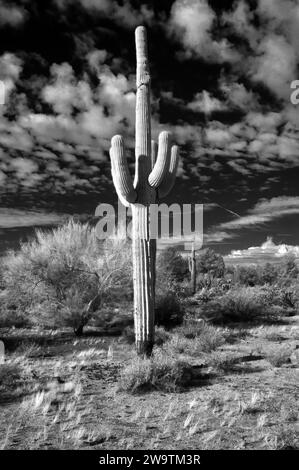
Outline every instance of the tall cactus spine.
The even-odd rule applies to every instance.
[[[151,239],[150,226],[150,206],[169,193],[174,184],[178,160],[178,147],[175,145],[171,147],[169,132],[161,132],[159,136],[159,145],[151,140],[150,97],[150,78],[146,29],[140,25],[135,32],[137,68],[136,79],[136,112],[135,135],[135,177],[133,182],[130,175],[125,155],[123,139],[119,135],[112,137],[110,153],[113,183],[120,200],[126,207],[131,206],[132,212],[132,246],[133,268],[134,308],[135,342],[138,355],[150,357],[154,342],[154,313],[155,291],[156,240]]]

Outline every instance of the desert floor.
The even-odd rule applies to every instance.
[[[257,326],[236,325],[231,331],[230,340],[213,352],[199,357],[184,357],[192,366],[190,376],[185,388],[178,392],[167,392],[156,389],[134,394],[118,391],[119,374],[124,365],[134,357],[134,347],[128,344],[123,337],[87,329],[85,336],[78,339],[68,330],[43,331],[35,330],[4,329],[0,331],[0,338],[5,342],[7,351],[2,373],[6,373],[4,386],[0,387],[0,448],[5,449],[248,449],[299,449],[298,422],[299,389],[298,384],[299,342],[298,317],[285,318],[280,324]]]

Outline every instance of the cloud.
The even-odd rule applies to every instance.
[[[204,235],[204,242],[207,243],[214,243],[221,242],[227,239],[230,239],[234,237],[234,235],[223,231],[214,232],[211,232]]]
[[[9,99],[11,93],[14,88],[22,70],[22,63],[21,59],[14,54],[10,53],[4,53],[0,58],[0,80],[4,83],[5,91],[5,104],[7,103]],[[5,105],[4,106],[0,106],[0,113],[5,109]]]
[[[289,99],[290,93],[290,85],[296,75],[297,57],[294,49],[292,45],[288,43],[285,36],[273,35],[265,37],[258,46],[257,51],[258,56],[252,67],[252,79],[263,83],[280,98]]]
[[[217,111],[225,109],[225,105],[221,101],[214,97],[208,92],[205,89],[201,92],[196,94],[193,100],[189,103],[188,103],[187,107],[195,111],[205,112],[203,113],[209,114],[214,111]]]
[[[64,10],[70,8],[75,4],[80,4],[85,9],[92,14],[97,14],[103,17],[109,18],[109,20],[113,19],[114,21],[122,26],[130,29],[142,24],[151,24],[154,17],[154,11],[146,5],[141,5],[137,10],[128,2],[124,2],[123,5],[119,5],[117,1],[107,0],[54,0],[59,8]]]
[[[176,0],[171,9],[170,18],[167,27],[169,34],[181,42],[184,48],[184,57],[201,57],[208,61],[215,62],[225,62],[236,61],[239,57],[238,53],[234,50],[226,38],[216,41],[212,36],[212,29],[217,17],[215,12],[208,4],[206,0]]]
[[[25,22],[26,18],[26,11],[22,7],[10,4],[8,4],[4,1],[0,1],[0,27],[4,26],[17,27]]]
[[[235,3],[231,11],[223,13],[222,22],[241,38],[246,41],[240,49],[243,58],[235,66],[235,73],[245,75],[254,83],[261,83],[271,91],[286,107],[289,103],[290,83],[296,78],[297,66],[299,55],[299,38],[298,34],[299,24],[299,8],[297,0],[257,0],[256,7],[242,0]]]
[[[253,24],[254,18],[254,12],[250,10],[249,4],[244,1],[244,0],[234,1],[234,8],[228,12],[224,12],[222,16],[222,22],[226,25],[230,25],[236,33],[240,36],[244,37],[244,36],[248,39],[251,46],[254,47],[257,43],[259,36],[259,31],[255,28]]]
[[[16,227],[25,227],[41,225],[53,225],[58,224],[66,220],[67,215],[63,214],[49,213],[33,211],[28,211],[16,209],[1,207],[0,210],[0,228],[4,229]]]
[[[225,257],[226,261],[245,262],[259,262],[272,261],[281,258],[286,255],[291,254],[295,256],[299,259],[299,246],[290,245],[284,244],[280,244],[276,245],[273,241],[272,237],[268,237],[266,241],[259,246],[250,247],[246,249],[240,250],[232,250],[230,254]]]
[[[249,212],[249,214],[232,220],[232,221],[222,223],[218,228],[226,230],[240,230],[240,229],[266,223],[278,218],[293,214],[299,214],[299,197],[279,196],[281,197],[275,197],[269,200],[263,200],[258,202]]]

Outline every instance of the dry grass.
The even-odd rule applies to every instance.
[[[286,363],[287,367],[271,367],[267,358],[272,356],[275,344],[265,338],[270,334],[282,334],[289,357],[295,355],[298,338],[296,331],[297,320],[293,318],[284,326],[227,329],[200,325],[194,337],[186,337],[183,327],[166,333],[172,337],[160,347],[155,346],[155,354],[151,360],[136,359],[133,348],[120,338],[106,337],[84,337],[74,340],[73,336],[55,334],[50,342],[35,341],[39,349],[24,345],[7,354],[5,366],[11,369],[12,385],[5,384],[7,401],[0,395],[0,447],[7,449],[185,449],[289,449],[299,448],[295,430],[298,423],[297,368],[296,363]],[[200,371],[212,375],[208,385],[190,380],[190,367],[192,363],[191,376],[197,366]],[[169,345],[178,339],[184,350],[181,357],[176,345],[169,355]],[[208,339],[208,352],[203,352],[202,340],[204,328]],[[20,379],[24,374],[28,381],[26,387]],[[21,387],[22,393],[17,392],[16,388]],[[27,331],[28,339],[33,336]],[[249,362],[242,362],[245,356]],[[8,377],[7,370],[2,376]]]
[[[166,354],[164,350],[159,349],[155,349],[153,355],[150,359],[143,359],[136,357],[122,370],[119,385],[119,390],[124,391],[134,392],[148,391],[154,389],[159,390],[163,390],[168,392],[172,392],[180,390],[189,383],[190,379],[190,366],[187,362],[180,361]]]
[[[201,327],[194,331],[192,337],[189,332],[189,327],[185,327],[178,329],[174,332],[169,340],[164,343],[162,347],[165,352],[173,357],[182,354],[193,357],[201,357],[203,353],[210,353],[225,343],[225,337],[221,329],[206,324],[202,324]]]
[[[268,362],[273,366],[276,367],[280,367],[289,363],[291,363],[291,359],[290,359],[292,352],[288,346],[285,346],[270,352],[269,353],[266,357]]]

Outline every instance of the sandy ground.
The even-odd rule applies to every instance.
[[[8,392],[0,391],[0,447],[7,449],[242,449],[299,449],[298,422],[298,360],[299,352],[298,317],[286,318],[284,324],[246,328],[245,333],[242,325],[235,330],[237,341],[232,344],[226,344],[213,353],[215,366],[202,364],[202,359],[189,358],[194,366],[201,364],[201,375],[196,377],[183,392],[168,393],[157,390],[135,395],[118,391],[117,383],[121,369],[134,355],[132,348],[121,337],[105,336],[87,336],[76,340],[69,331],[60,331],[44,333],[38,331],[2,330],[0,336],[6,343],[8,350],[6,358],[7,364],[20,364],[25,373],[18,387]],[[268,361],[280,351],[289,357],[282,365],[276,366]]]

